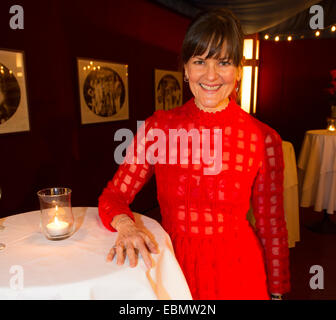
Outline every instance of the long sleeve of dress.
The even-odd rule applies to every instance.
[[[135,196],[141,189],[146,182],[150,179],[154,171],[154,166],[148,162],[145,152],[147,148],[146,137],[149,129],[152,128],[155,122],[155,113],[146,120],[139,129],[134,139],[127,149],[126,156],[123,162],[119,167],[112,180],[110,180],[100,196],[98,200],[98,207],[99,215],[105,227],[112,231],[117,231],[110,225],[113,219],[116,215],[123,214],[127,214],[134,221],[134,217],[129,207]]]
[[[290,291],[289,272],[289,260],[288,237],[283,207],[283,174],[284,166],[281,141],[280,137],[272,128],[266,133],[262,142],[264,152],[261,161],[261,166],[255,181],[252,196],[253,211],[256,221],[256,226],[257,234],[261,240],[264,248],[264,251],[269,289],[270,293],[278,293],[282,294]]]

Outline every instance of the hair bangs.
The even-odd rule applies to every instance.
[[[185,64],[192,56],[201,56],[207,53],[206,59],[211,58],[219,59],[220,58],[224,58],[232,61],[235,66],[239,66],[242,58],[243,38],[243,34],[239,23],[231,13],[225,10],[215,10],[201,15],[192,23],[187,32],[182,48],[182,59]]]

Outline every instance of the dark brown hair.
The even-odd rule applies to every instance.
[[[239,21],[230,10],[224,9],[216,9],[209,11],[200,13],[192,21],[187,30],[183,43],[181,56],[183,64],[187,63],[191,57],[204,54],[208,48],[210,49],[206,58],[219,58],[224,45],[226,49],[227,58],[232,61],[234,65],[238,67],[243,57],[243,45],[244,35]]]

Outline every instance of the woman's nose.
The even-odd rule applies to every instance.
[[[210,80],[212,80],[216,79],[217,75],[217,70],[216,65],[212,64],[209,64],[207,67],[206,74],[206,78]]]

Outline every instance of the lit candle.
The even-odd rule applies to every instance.
[[[336,129],[334,125],[330,124],[327,129],[327,130],[332,132],[336,131]]]
[[[336,118],[330,117],[328,119],[327,117],[328,127],[327,125],[327,130],[331,132],[335,132],[336,130],[335,126],[336,124]],[[332,109],[333,112],[336,110]]]
[[[69,229],[69,223],[62,221],[59,220],[55,214],[55,216],[53,222],[49,223],[46,227],[49,235],[52,236],[61,236],[67,234]]]

